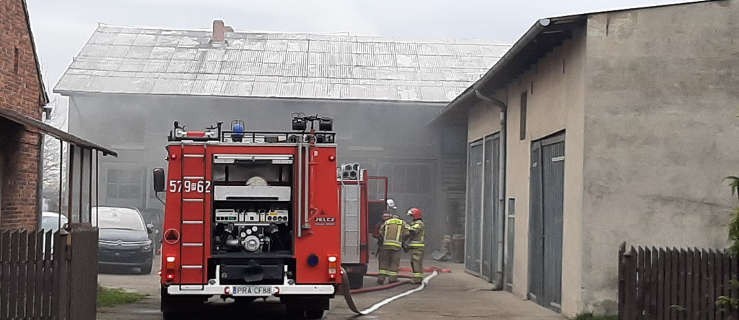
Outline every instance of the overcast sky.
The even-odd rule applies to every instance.
[[[373,0],[290,0],[286,1],[268,0],[129,0],[122,1],[100,0],[26,0],[44,77],[49,93],[73,58],[79,51],[99,23],[118,25],[195,29],[210,29],[214,19],[222,19],[237,31],[280,31],[325,33],[330,32],[347,32],[410,39],[478,39],[498,43],[514,43],[538,18],[597,11],[686,1],[648,0],[474,0]]]

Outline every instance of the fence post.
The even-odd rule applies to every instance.
[[[43,255],[43,277],[41,291],[43,293],[41,311],[43,316],[42,319],[52,319],[55,311],[57,310],[52,307],[56,297],[55,290],[57,289],[54,284],[54,279],[53,275],[54,271],[54,262],[52,259],[52,253],[53,247],[52,240],[54,236],[54,232],[50,230],[43,233],[44,250]]]
[[[97,268],[98,229],[94,228],[88,223],[72,223],[70,234],[71,239],[70,282],[70,294],[69,299],[75,301],[70,306],[69,312],[71,319],[94,319],[96,314]]]
[[[70,257],[69,252],[69,244],[70,238],[68,233],[61,231],[54,234],[54,239],[53,243],[54,249],[53,253],[54,291],[55,295],[52,299],[52,306],[51,315],[56,317],[57,320],[71,320],[69,313],[69,261]]]
[[[623,243],[619,246],[618,259],[618,320],[623,320],[624,313],[625,291],[624,293],[625,285],[625,279],[624,272],[625,274],[624,261],[624,257],[626,242],[621,242]]]
[[[623,260],[624,280],[624,307],[623,320],[630,320],[637,319],[637,302],[636,297],[637,293],[636,288],[636,275],[637,269],[636,258],[637,252],[632,246],[627,253],[626,251],[622,256]]]

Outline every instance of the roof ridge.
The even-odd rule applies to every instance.
[[[476,45],[499,46],[510,46],[510,44],[475,38],[447,38],[425,39],[415,39],[381,35],[356,33],[349,31],[323,32],[276,31],[272,30],[262,30],[254,29],[241,31],[227,32],[227,34],[262,34],[283,35],[326,36],[338,36],[353,37],[363,39],[376,39],[380,42],[411,43],[439,44],[452,45]],[[99,22],[95,32],[105,32],[99,30],[102,28],[142,30],[182,32],[199,32],[210,33],[211,29],[183,28],[155,27],[153,26],[138,26],[110,24]],[[362,41],[365,42],[373,42],[371,41]]]

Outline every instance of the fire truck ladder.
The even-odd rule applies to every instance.
[[[206,271],[206,254],[205,249],[206,231],[206,221],[209,217],[206,204],[206,186],[199,188],[191,186],[193,182],[206,181],[207,163],[206,159],[207,149],[206,144],[198,145],[182,145],[181,170],[181,207],[180,224],[181,236],[180,255],[181,259],[180,270],[180,290],[203,290],[205,285]]]

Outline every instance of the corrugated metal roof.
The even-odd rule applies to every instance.
[[[487,43],[454,41],[409,41],[341,34],[226,32],[226,44],[210,44],[211,31],[153,29],[100,25],[74,60],[56,86],[54,91],[59,93],[86,92],[263,97],[328,99],[353,99],[448,102],[482,76],[511,46]]]

